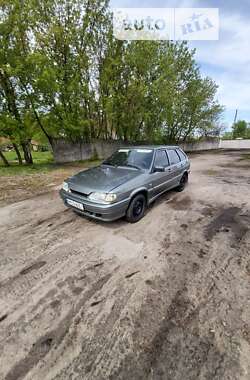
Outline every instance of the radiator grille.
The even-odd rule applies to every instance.
[[[87,197],[88,195],[88,194],[81,192],[71,189],[70,189],[72,194],[75,194],[83,197]]]

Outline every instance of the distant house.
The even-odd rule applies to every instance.
[[[35,151],[39,151],[39,146],[40,146],[39,142],[38,142],[35,140],[31,140],[32,150]]]
[[[49,150],[48,146],[44,145],[43,145],[37,141],[32,139],[31,142],[32,150],[35,151],[47,151]]]

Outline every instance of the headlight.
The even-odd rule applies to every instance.
[[[111,203],[115,201],[117,197],[117,195],[112,193],[103,193],[93,192],[87,197],[91,200],[97,202],[107,203]]]
[[[70,190],[69,186],[67,182],[63,182],[63,183],[62,187],[64,191],[69,192],[70,192]]]
[[[115,201],[117,197],[117,195],[113,193],[107,193],[105,198],[106,202],[111,203]]]

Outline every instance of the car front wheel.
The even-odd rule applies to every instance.
[[[146,199],[144,195],[142,194],[138,194],[132,199],[130,204],[127,210],[126,215],[126,220],[131,223],[134,223],[138,221],[144,216],[146,208]]]
[[[184,173],[180,181],[180,183],[178,187],[175,189],[180,192],[184,190],[188,182],[188,173]]]

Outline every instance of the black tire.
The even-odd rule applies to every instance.
[[[175,189],[179,192],[183,191],[185,188],[188,182],[188,173],[184,173],[180,181],[180,183],[178,187]]]
[[[146,208],[146,199],[144,195],[142,194],[138,194],[132,199],[126,213],[126,220],[131,223],[135,223],[137,222],[144,216]]]

